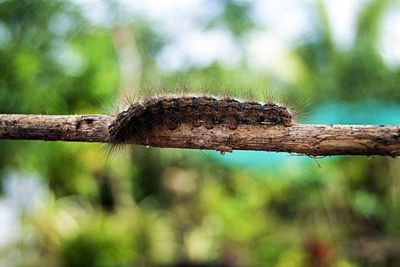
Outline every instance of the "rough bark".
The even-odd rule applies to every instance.
[[[209,149],[227,152],[234,150],[253,150],[285,152],[304,154],[314,156],[343,155],[381,155],[394,157],[400,155],[400,126],[381,126],[341,125],[322,125],[298,124],[288,127],[281,125],[239,125],[237,129],[232,130],[225,126],[215,126],[211,129],[184,124],[173,130],[159,127],[148,133],[139,135],[131,139],[128,143],[162,147],[204,149]],[[29,139],[55,141],[75,141],[112,143],[108,129],[115,117],[108,115],[71,115],[61,116],[39,115],[5,115],[0,115],[0,139]]]
[[[22,115],[16,115],[0,114],[0,139],[20,139],[35,140],[58,141],[72,141],[95,142],[109,142],[108,125],[113,121],[114,117],[106,115]]]

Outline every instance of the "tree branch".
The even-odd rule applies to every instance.
[[[253,150],[285,152],[304,154],[314,156],[343,155],[381,155],[394,157],[400,155],[400,126],[370,126],[348,125],[322,125],[298,124],[288,127],[281,125],[238,125],[237,129],[233,130],[223,125],[217,125],[210,129],[203,127],[196,127],[186,124],[181,124],[177,129],[173,130],[166,129],[160,126],[145,134],[141,134],[132,138],[129,143],[161,147],[204,149],[210,149],[228,153],[234,150]],[[2,114],[0,118],[0,139],[23,139],[57,141],[75,141],[112,143],[108,128],[116,117],[108,115],[70,115],[62,116],[40,115],[14,115]]]
[[[113,121],[114,117],[107,115],[19,115],[0,114],[0,139],[20,139],[35,140],[58,141],[71,141],[94,142],[109,142],[110,137],[108,133],[108,125]]]

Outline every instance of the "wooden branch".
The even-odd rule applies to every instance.
[[[254,150],[284,152],[296,153],[314,156],[343,155],[381,155],[394,157],[400,155],[400,126],[370,126],[348,125],[322,125],[298,124],[288,127],[281,125],[240,125],[234,131],[223,125],[217,125],[210,129],[203,127],[196,127],[186,124],[181,124],[177,129],[171,130],[160,127],[152,130],[144,135],[137,136],[128,143],[162,147],[204,149],[210,149],[228,153],[234,150]],[[55,141],[75,141],[112,143],[108,128],[116,117],[108,115],[70,115],[62,116],[40,115],[10,115],[2,114],[0,118],[0,139],[29,139]]]
[[[95,142],[109,142],[108,125],[113,121],[114,117],[107,115],[23,115],[16,115],[0,114],[0,139],[22,139],[35,140],[58,141],[72,141]]]

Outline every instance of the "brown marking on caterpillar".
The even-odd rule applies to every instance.
[[[168,95],[157,97],[149,97],[140,102],[134,103],[127,109],[119,113],[113,123],[109,126],[109,130],[113,143],[119,144],[127,142],[135,136],[151,131],[156,127],[161,127],[173,130],[183,123],[190,124],[194,127],[199,127],[203,126],[208,129],[212,129],[216,125],[226,125],[229,129],[234,130],[241,124],[266,125],[278,125],[291,126],[293,123],[293,117],[286,107],[270,102],[262,104],[252,101],[241,101],[230,98],[219,98],[208,96],[184,96]]]

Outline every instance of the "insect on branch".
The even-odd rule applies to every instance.
[[[147,132],[142,131],[138,132],[123,144],[135,144],[159,147],[202,149],[209,149],[227,152],[234,150],[253,150],[297,153],[315,156],[342,155],[381,155],[394,157],[400,155],[400,126],[370,126],[348,125],[328,125],[294,124],[290,126],[280,125],[264,125],[240,124],[234,129],[225,124],[218,124],[209,129],[203,126],[196,127],[188,123],[182,123],[173,129],[159,125],[152,128]],[[116,143],[110,133],[110,127],[118,117],[109,115],[69,115],[63,116],[41,115],[18,115],[0,114],[0,139],[14,139],[60,141],[98,142],[105,143]]]

